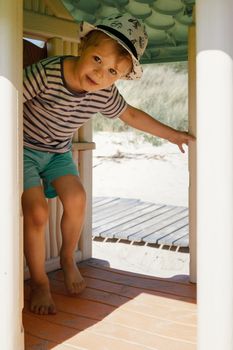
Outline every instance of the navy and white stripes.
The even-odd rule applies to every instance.
[[[62,153],[69,150],[74,132],[98,112],[109,118],[114,118],[119,116],[127,106],[125,101],[114,85],[108,88],[95,92],[79,93],[69,90],[65,82],[63,75],[63,61],[66,56],[58,56],[45,59],[31,66],[26,67],[24,71],[24,146],[43,151],[48,151],[56,153]]]

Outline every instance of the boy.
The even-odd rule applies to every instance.
[[[81,57],[52,57],[41,61],[25,69],[24,84],[24,189],[22,197],[22,203],[24,216],[24,245],[25,255],[31,276],[30,308],[32,312],[40,314],[53,314],[57,312],[50,293],[49,282],[44,268],[45,254],[44,229],[48,218],[48,209],[46,198],[52,198],[58,195],[62,203],[64,211],[61,222],[62,238],[62,245],[60,253],[60,260],[63,271],[66,288],[70,294],[77,294],[84,289],[85,283],[73,259],[73,254],[80,236],[85,214],[85,192],[79,179],[76,167],[72,160],[71,149],[72,134],[98,111],[109,118],[119,117],[122,121],[138,129],[166,139],[178,145],[181,151],[184,152],[182,144],[187,143],[194,138],[187,133],[177,131],[155,120],[147,114],[127,104],[116,88],[114,84],[118,79],[137,79],[143,73],[138,60],[143,53],[147,44],[147,37],[144,27],[137,19],[125,14],[106,18],[97,28],[84,22],[80,29],[80,35],[82,39]],[[43,182],[43,188],[41,184],[41,178]]]

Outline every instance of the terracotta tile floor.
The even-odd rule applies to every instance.
[[[87,289],[77,297],[70,297],[65,294],[61,270],[49,274],[53,295],[58,311],[57,315],[49,316],[39,316],[28,312],[28,296],[29,290],[27,281],[25,285],[25,307],[23,315],[25,334],[25,350],[46,350],[50,349],[59,350],[151,350],[196,350],[196,290],[195,285],[189,283],[185,276],[177,276],[173,279],[161,279],[118,270],[101,265],[100,261],[92,259],[78,265],[87,282]]]

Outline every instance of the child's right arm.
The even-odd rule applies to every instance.
[[[176,130],[156,120],[152,117],[143,111],[136,108],[132,106],[128,105],[127,107],[121,115],[120,119],[127,124],[137,129],[165,139],[177,145],[183,154],[184,152],[183,143],[188,145],[189,141],[194,141],[195,137],[186,132]]]

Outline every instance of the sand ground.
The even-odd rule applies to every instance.
[[[125,198],[138,198],[156,203],[162,203],[180,206],[188,206],[188,183],[189,179],[188,164],[188,151],[184,154],[180,152],[177,146],[170,143],[166,143],[158,147],[154,146],[149,143],[144,143],[139,139],[136,144],[134,137],[134,133],[114,133],[100,132],[94,134],[94,140],[96,143],[96,149],[93,153],[93,196],[117,196]]]
[[[123,243],[93,242],[93,258],[101,259],[109,263],[109,266],[117,269],[153,276],[168,278],[180,275],[189,275],[189,254],[186,253],[145,246],[136,246]]]
[[[135,140],[134,133],[114,133],[100,132],[94,134],[94,140],[96,143],[96,149],[93,153],[93,196],[104,196],[128,198],[136,198],[146,201],[175,205],[188,206],[188,152],[182,154],[176,145],[166,143],[158,147],[143,142],[139,139]],[[103,242],[99,242],[93,241],[93,257],[108,261],[111,267],[160,277],[170,277],[183,274],[186,275],[189,273],[189,254],[158,248],[121,243]]]

